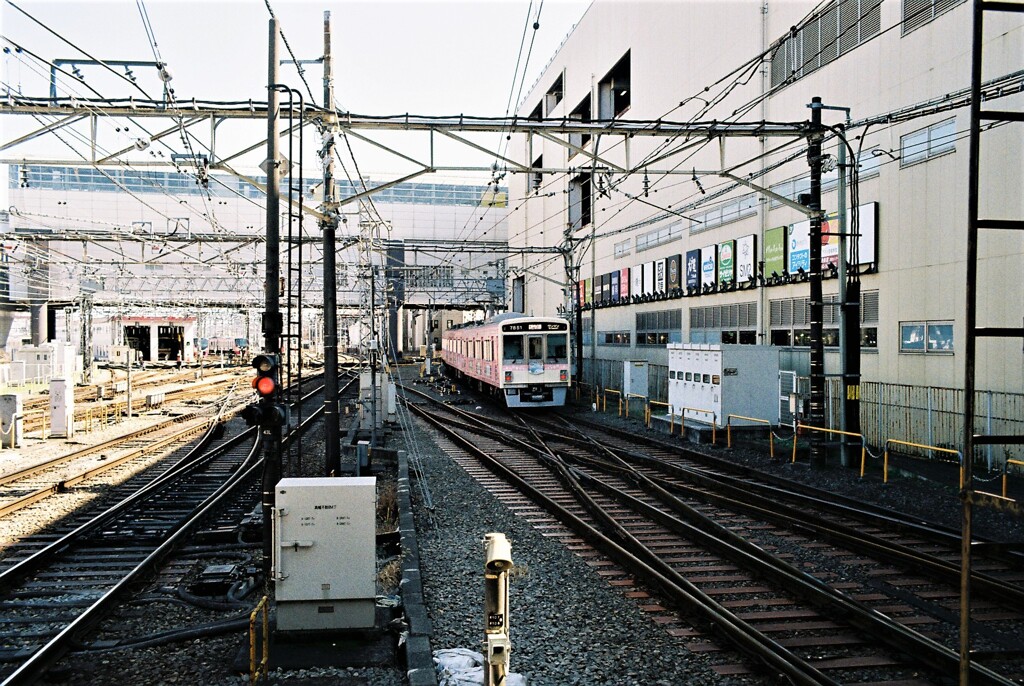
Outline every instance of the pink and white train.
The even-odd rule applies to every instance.
[[[532,317],[517,313],[504,313],[482,323],[470,324],[448,330],[442,338],[442,360],[456,377],[476,379],[480,391],[486,387],[503,394],[508,407],[564,406],[571,379],[570,370],[568,321],[553,317]]]

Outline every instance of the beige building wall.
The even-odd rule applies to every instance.
[[[863,380],[926,386],[957,387],[963,385],[969,113],[961,90],[969,88],[971,8],[964,2],[908,33],[901,31],[904,0],[885,0],[880,4],[878,34],[824,66],[785,85],[772,89],[770,62],[755,60],[825,2],[594,2],[520,106],[518,115],[528,117],[560,76],[564,87],[560,104],[543,110],[545,118],[566,118],[589,93],[597,116],[598,84],[628,50],[630,108],[617,117],[622,120],[788,122],[808,121],[811,97],[820,96],[825,105],[850,108],[852,146],[868,152],[858,202],[878,204],[877,260],[862,278],[862,291],[877,293],[877,321],[864,323],[877,329],[877,347],[863,349]],[[689,220],[717,204],[752,192],[707,171],[735,165],[732,173],[766,187],[809,174],[803,140],[765,138],[714,140],[608,136],[592,138],[586,149],[633,173],[613,173],[595,183],[592,223],[575,233],[574,256],[585,279],[751,234],[757,235],[760,255],[766,230],[803,220],[799,211],[758,198],[751,215],[710,228]],[[514,141],[525,163],[541,159],[546,172],[536,192],[524,174],[510,180],[510,207],[523,206],[509,215],[509,246],[566,244],[570,177],[590,167],[590,159],[537,136]],[[771,302],[809,295],[807,283],[796,283],[585,310],[595,332],[629,331],[629,346],[587,344],[585,358],[668,360],[663,346],[637,346],[636,313],[681,309],[681,341],[704,333],[690,328],[690,309],[755,302],[757,343],[772,340]],[[1024,236],[982,234],[979,251],[979,326],[1021,326],[1024,316]],[[981,205],[983,217],[1024,219],[1024,131],[1019,123],[987,130],[982,137]],[[509,260],[525,274],[525,311],[549,316],[565,305],[566,272],[561,260],[526,254]],[[1024,355],[1020,340],[979,341],[978,389],[1024,392]],[[993,16],[985,33],[985,80],[1017,72],[1024,63],[1024,20],[1019,16]],[[901,137],[950,120],[955,122],[954,150],[911,164],[901,157]],[[901,352],[901,323],[946,321],[954,326],[952,351]],[[680,229],[672,241],[641,251],[637,240],[678,223]],[[990,103],[991,108],[1024,111],[1018,78],[1017,93]],[[823,209],[834,213],[839,199],[834,185],[823,192]],[[824,124],[843,123],[843,111],[825,110]],[[825,371],[838,373],[838,356],[829,348]],[[838,279],[824,280],[825,296],[838,293]],[[910,117],[908,109],[930,104],[931,113]],[[643,160],[673,150],[680,152],[648,165]],[[836,143],[830,142],[825,151],[836,155]]]

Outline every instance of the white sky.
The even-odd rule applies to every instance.
[[[377,115],[404,113],[431,115],[467,114],[493,117],[505,114],[527,18],[530,24],[522,54],[524,61],[531,37],[535,37],[522,94],[528,90],[587,7],[590,0],[478,0],[474,2],[410,1],[340,1],[270,0],[287,39],[299,60],[316,59],[323,53],[323,11],[331,11],[336,102],[354,113]],[[269,11],[262,0],[148,0],[144,3],[161,57],[175,76],[171,83],[178,99],[241,100],[266,98]],[[96,59],[155,61],[137,2],[133,0],[88,1],[14,0],[16,5]],[[46,31],[4,0],[0,6],[0,28],[6,48],[11,40],[47,60],[89,58]],[[47,96],[49,76],[37,62],[3,54],[3,81],[26,96]],[[108,97],[142,96],[137,90],[94,65],[80,67],[87,82]],[[4,152],[36,159],[52,155],[70,156],[67,147],[49,136]],[[369,151],[356,153],[364,174],[395,172],[390,159]],[[4,141],[40,125],[27,117],[2,117],[0,131]],[[158,98],[162,87],[153,69],[137,68],[138,84]],[[321,66],[305,64],[307,80],[319,104],[323,93]],[[280,79],[305,92],[293,66],[284,65]],[[237,142],[248,146],[267,128],[254,126],[251,136]],[[531,27],[541,5],[540,27],[535,33]],[[520,88],[516,81],[512,109]]]

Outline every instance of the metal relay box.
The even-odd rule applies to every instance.
[[[371,628],[375,622],[376,574],[375,520],[376,477],[352,477],[348,478],[283,478],[276,487],[276,507],[274,513],[274,553],[273,570],[279,630],[290,631]]]
[[[635,395],[644,397],[648,397],[648,389],[649,377],[648,362],[645,360],[628,360],[623,362],[623,373],[622,396],[624,399],[628,395]]]
[[[725,424],[729,414],[768,420],[775,424],[779,419],[779,351],[777,347],[766,346],[723,344],[669,344],[669,402],[674,413],[685,418],[708,423],[715,422],[720,426]],[[753,424],[735,418],[733,425]]]

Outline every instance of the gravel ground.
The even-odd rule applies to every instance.
[[[483,612],[482,539],[487,532],[503,532],[510,538],[517,569],[511,585],[512,671],[524,675],[531,686],[590,684],[598,686],[733,684],[766,684],[760,677],[721,677],[711,672],[703,656],[689,652],[646,618],[636,603],[603,583],[592,568],[491,497],[443,452],[434,439],[434,432],[418,424],[417,438],[407,446],[404,432],[395,430],[387,447],[411,449],[436,507],[431,517],[422,506],[420,487],[412,488],[419,538],[424,594],[434,631],[432,649],[458,648],[481,649]],[[51,683],[108,685],[135,684],[245,684],[249,680],[231,667],[245,643],[242,630],[216,636],[198,637],[153,647],[75,654],[60,664]],[[766,451],[700,448],[758,468],[880,504],[958,529],[962,510],[955,488],[920,479],[898,478],[883,486],[878,477],[858,478],[856,471],[832,465],[820,468],[768,460]],[[239,615],[235,612],[205,610],[178,603],[149,601],[126,606],[112,622],[105,623],[95,638],[117,635],[148,636],[167,630],[193,627]],[[403,686],[404,668],[395,668],[315,669],[272,672],[269,683],[296,686],[308,684]],[[979,510],[975,522],[981,534],[1024,541],[1019,521]],[[304,438],[303,471],[310,476],[322,473],[322,434]],[[601,420],[639,433],[647,431],[640,422],[602,413]],[[257,546],[246,551],[258,565],[260,550]],[[237,560],[238,551],[224,551],[223,561]],[[576,410],[593,419],[589,407]]]

